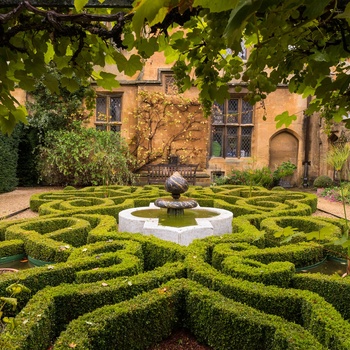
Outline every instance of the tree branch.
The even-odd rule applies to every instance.
[[[16,47],[10,44],[11,38],[22,32],[28,32],[28,30],[38,31],[43,30],[54,33],[55,36],[78,37],[80,41],[85,35],[85,31],[89,31],[90,33],[98,36],[105,40],[112,39],[118,47],[123,47],[121,36],[124,24],[125,25],[126,19],[130,20],[132,16],[121,12],[110,15],[98,15],[85,13],[79,14],[65,14],[59,13],[53,10],[44,10],[34,7],[28,0],[24,1],[14,9],[4,14],[0,14],[0,46],[7,46],[14,50],[25,53],[25,49]],[[39,22],[29,16],[20,18],[19,24],[11,26],[7,29],[2,25],[21,16],[26,10],[38,16],[43,17],[43,21]],[[99,22],[117,22],[111,29],[101,26]],[[64,24],[69,22],[71,25]],[[80,42],[80,47],[82,47]]]

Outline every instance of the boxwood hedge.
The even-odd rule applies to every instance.
[[[298,269],[326,258],[332,250],[338,257],[346,251],[335,248],[333,241],[345,233],[344,221],[340,220],[311,217],[317,206],[317,197],[311,194],[291,191],[267,190],[262,187],[226,186],[207,187],[191,186],[183,196],[196,198],[200,205],[226,209],[233,212],[232,233],[196,240],[186,247],[152,237],[118,231],[118,212],[139,205],[147,205],[157,198],[168,195],[162,186],[126,187],[122,186],[71,188],[32,196],[30,207],[41,216],[27,220],[5,220],[0,223],[0,258],[27,256],[49,263],[40,267],[0,275],[0,296],[6,296],[6,288],[17,281],[31,289],[31,294],[18,294],[18,310],[3,309],[6,314],[15,316],[17,326],[12,334],[6,331],[0,334],[0,349],[47,350],[53,343],[55,349],[104,349],[109,348],[128,349],[144,349],[167,337],[178,327],[188,328],[198,340],[216,349],[350,349],[350,328],[347,321],[350,317],[349,279],[319,274],[300,274]],[[327,232],[321,238],[308,239],[308,233]],[[288,228],[298,233],[295,237],[284,236]]]

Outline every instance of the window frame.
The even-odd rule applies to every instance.
[[[230,98],[225,100],[223,104],[214,103],[211,118],[211,134],[210,157],[235,158],[244,158],[251,157],[252,149],[252,142],[254,123],[254,107],[244,100],[244,96],[240,95],[231,95]],[[249,138],[249,152],[243,146],[244,138]],[[214,152],[214,142],[218,143],[217,147],[221,147],[220,151],[220,155],[217,155],[218,149]],[[237,101],[237,105],[230,106],[230,101]],[[220,135],[221,143],[218,140],[214,135]],[[248,133],[244,132],[249,129]]]
[[[179,90],[177,85],[176,82],[175,75],[173,74],[169,74],[169,73],[163,75],[163,79],[164,91],[165,95],[169,95],[170,96],[179,94]]]
[[[102,94],[97,93],[96,97],[95,116],[95,128],[103,131],[107,131],[120,132],[122,124],[122,94],[118,93],[110,94]],[[114,119],[111,112],[111,104],[113,99],[119,99],[119,108],[115,110],[117,111],[116,120],[112,120]],[[105,99],[105,113],[101,113],[98,109],[98,99]],[[105,115],[105,121],[103,118],[99,118],[99,112],[101,115]],[[102,130],[101,127],[106,127]],[[114,127],[117,130],[113,130]]]

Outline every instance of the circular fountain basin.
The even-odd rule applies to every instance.
[[[195,209],[186,209],[186,211],[194,210],[198,211],[202,210],[218,214],[215,216],[200,218],[195,218],[196,225],[183,226],[177,227],[160,225],[158,218],[147,218],[134,215],[135,212],[149,209],[156,210],[163,210],[151,204],[150,207],[141,207],[128,209],[124,210],[119,213],[119,232],[141,233],[145,235],[152,235],[161,239],[187,246],[195,239],[201,239],[209,236],[225,234],[226,233],[232,233],[232,222],[233,216],[232,212],[223,209],[204,207],[198,207]],[[181,215],[177,218],[181,221]]]

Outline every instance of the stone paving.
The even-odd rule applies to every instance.
[[[26,209],[29,209],[30,198],[33,194],[53,191],[62,189],[62,187],[20,187],[11,192],[3,193],[0,194],[0,219],[1,219],[11,214],[25,210],[17,215],[11,217],[10,219],[14,219],[34,217],[38,215],[38,214]]]

